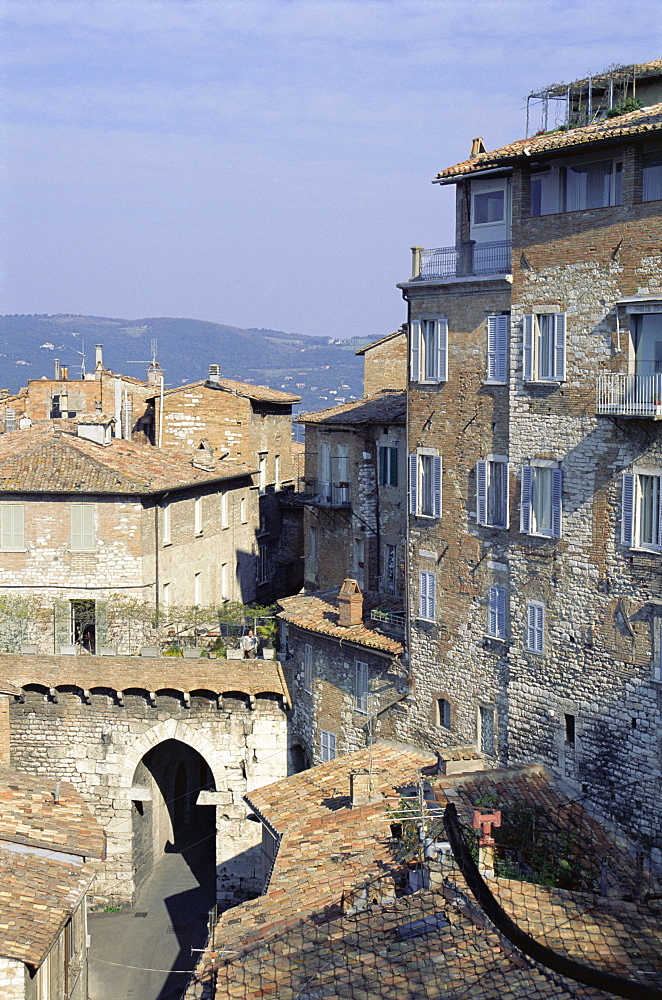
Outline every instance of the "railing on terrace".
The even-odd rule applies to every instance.
[[[296,494],[298,500],[307,504],[332,507],[351,507],[351,487],[349,482],[331,482],[318,479],[305,479],[298,482]]]
[[[472,241],[455,246],[433,249],[425,249],[421,247],[412,247],[412,280],[426,281],[447,278],[505,274],[511,272],[512,240],[504,240],[495,242],[479,243]]]
[[[379,610],[371,610],[371,620],[377,622],[387,628],[402,634],[405,632],[406,620],[406,614],[404,611],[398,612],[390,612]]]
[[[596,390],[596,413],[603,415],[610,415],[662,419],[662,374],[621,374],[611,373],[598,376]]]

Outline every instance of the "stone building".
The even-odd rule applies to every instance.
[[[8,433],[0,437],[0,593],[5,597],[51,599],[54,613],[38,636],[3,636],[3,647],[16,649],[21,642],[39,642],[44,651],[60,652],[63,646],[91,652],[108,645],[106,603],[113,594],[146,602],[163,611],[172,605],[207,606],[229,600],[245,603],[255,598],[258,551],[254,528],[257,523],[257,490],[253,488],[252,468],[228,458],[217,460],[210,447],[195,453],[193,459],[172,450],[149,448],[101,434],[101,442],[82,436],[105,425],[79,425],[76,434],[61,429],[57,420],[45,425]],[[28,634],[35,623],[24,621]]]
[[[0,869],[2,885],[0,896],[0,994],[4,1000],[37,1000],[66,997],[72,1000],[88,1000],[87,896],[97,868],[105,854],[105,842],[103,832],[79,795],[69,783],[24,774],[7,766],[5,755],[0,770]]]
[[[297,591],[302,585],[302,517],[300,508],[288,502],[287,493],[294,489],[295,479],[292,457],[292,406],[300,401],[300,396],[221,377],[218,365],[210,365],[209,378],[153,394],[149,400],[153,410],[153,439],[156,444],[193,454],[205,440],[220,457],[224,456],[257,470],[258,514],[255,524],[258,560],[255,596],[260,603],[267,604],[277,597]]]
[[[410,645],[415,706],[399,725],[408,739],[432,747],[473,740],[495,763],[545,761],[610,806],[617,818],[649,840],[660,811],[662,668],[660,561],[662,546],[662,261],[660,231],[662,196],[662,104],[585,125],[521,139],[491,153],[476,139],[469,160],[441,171],[435,182],[456,187],[456,246],[434,250],[413,249],[413,274],[401,287],[409,313],[409,388],[408,392]]]
[[[409,688],[406,665],[403,659],[404,614],[393,613],[393,602],[377,594],[362,594],[355,580],[346,579],[341,588],[309,595],[299,595],[279,600],[281,628],[280,652],[292,691],[293,707],[290,721],[291,769],[295,771],[362,748],[378,734],[383,738],[394,734],[393,715],[407,710]]]
[[[364,360],[363,392],[365,396],[372,396],[386,389],[404,391],[407,387],[407,337],[406,328],[404,327],[356,351],[356,356],[362,356]]]

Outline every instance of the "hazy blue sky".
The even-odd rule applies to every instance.
[[[409,276],[409,245],[440,246],[452,243],[452,194],[429,183],[439,169],[468,156],[471,137],[483,135],[488,149],[525,134],[524,95],[537,86],[602,70],[610,64],[648,61],[661,56],[659,2],[597,2],[593,0],[154,0],[0,0],[3,61],[2,312],[76,312],[122,317],[178,316],[336,336],[383,335],[404,321],[404,307],[395,283]]]

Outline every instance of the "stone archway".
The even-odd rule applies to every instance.
[[[226,783],[226,771],[221,752],[215,747],[207,737],[186,723],[171,718],[158,723],[137,737],[125,753],[119,783],[121,791],[130,800],[133,777],[140,762],[145,754],[162,742],[172,739],[182,742],[198,752],[206,761],[212,773],[217,790],[224,788]]]

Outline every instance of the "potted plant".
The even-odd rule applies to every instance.
[[[278,625],[275,619],[271,619],[257,627],[257,633],[261,640],[262,655],[264,659],[274,659],[276,650],[276,641],[278,629]]]

